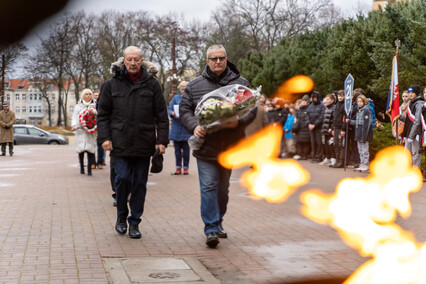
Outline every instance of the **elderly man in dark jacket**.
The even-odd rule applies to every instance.
[[[117,212],[117,220],[115,228],[118,234],[125,234],[127,230],[126,218],[129,221],[129,238],[142,238],[138,227],[143,213],[150,160],[157,148],[162,155],[168,143],[168,137],[169,123],[166,104],[163,96],[161,87],[156,78],[149,74],[143,64],[142,53],[138,47],[130,46],[124,50],[124,60],[120,59],[113,67],[114,77],[102,84],[99,105],[98,122],[98,141],[106,151],[111,151],[111,155],[115,160]],[[129,201],[130,209],[130,216],[128,217],[129,211],[127,204],[128,193],[132,193]]]
[[[224,47],[220,45],[211,45],[207,51],[207,64],[201,76],[196,78],[189,83],[184,92],[180,106],[180,113],[181,121],[184,126],[190,133],[199,138],[204,137],[205,141],[201,148],[192,152],[197,161],[201,194],[201,215],[205,225],[204,230],[206,237],[206,244],[210,247],[216,247],[219,242],[219,238],[227,238],[227,233],[223,230],[222,223],[227,208],[229,187],[229,180],[231,175],[231,171],[223,167],[218,163],[217,158],[220,152],[224,151],[230,146],[234,144],[244,137],[244,127],[253,120],[256,112],[251,112],[239,119],[229,120],[221,125],[223,129],[213,133],[207,133],[205,128],[199,125],[197,120],[194,115],[194,111],[199,100],[202,96],[220,87],[233,84],[239,84],[248,86],[247,80],[241,77],[239,72],[236,66],[227,60],[226,51]]]

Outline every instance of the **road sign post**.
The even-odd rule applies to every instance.
[[[344,90],[345,94],[344,103],[346,115],[347,116],[345,117],[350,119],[350,115],[352,108],[352,97],[354,85],[354,80],[353,75],[349,74],[346,79],[344,83]],[[345,138],[346,136],[345,143],[345,152],[344,167],[345,172],[346,170],[347,157],[348,141],[348,123],[346,123],[346,127]]]

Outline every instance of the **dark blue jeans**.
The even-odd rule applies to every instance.
[[[201,216],[205,225],[204,230],[205,234],[212,232],[218,232],[218,226],[222,224],[223,218],[226,212],[229,198],[229,181],[232,171],[223,167],[216,161],[210,161],[197,159],[201,198]]]
[[[150,162],[150,157],[115,157],[114,167],[116,174],[115,184],[117,204],[117,216],[120,218],[128,218],[128,223],[131,224],[139,224],[144,210],[144,205],[146,194],[146,186],[148,178],[148,173]],[[129,204],[130,206],[130,216],[128,217],[129,213],[127,202],[128,193],[131,193]]]
[[[187,141],[173,141],[174,148],[176,161],[176,168],[182,168],[182,158],[183,160],[183,168],[188,169],[189,165],[190,153],[190,149]]]
[[[96,165],[100,165],[99,164],[103,165],[105,161],[105,152],[102,147],[101,144],[97,144],[97,158]]]

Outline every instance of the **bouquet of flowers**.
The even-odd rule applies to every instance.
[[[221,124],[227,120],[240,117],[255,107],[260,94],[261,86],[258,89],[254,90],[242,85],[234,84],[233,85],[225,86],[215,90],[203,96],[198,103],[195,110],[195,115],[198,120],[200,125],[206,128],[207,133],[212,133],[221,129],[222,129]],[[189,145],[195,150],[200,149],[204,142],[204,138],[196,138],[195,136],[191,136],[188,141]]]
[[[79,116],[79,121],[81,125],[86,132],[90,134],[92,134],[96,133],[97,129],[97,112],[95,108],[93,107],[88,107],[90,108],[86,108],[82,111],[81,112]]]

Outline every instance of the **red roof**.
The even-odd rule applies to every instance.
[[[10,82],[9,87],[9,89],[28,89],[29,85],[29,79],[6,79],[5,81],[6,83]]]

